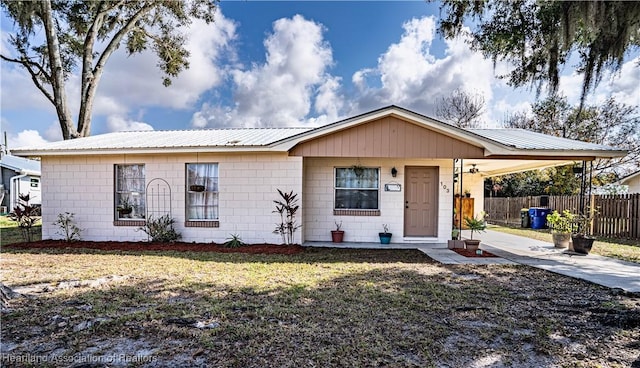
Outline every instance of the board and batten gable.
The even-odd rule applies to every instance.
[[[388,116],[348,128],[298,144],[289,152],[293,156],[316,157],[375,157],[447,159],[458,158],[484,158],[484,149],[460,140],[404,120],[394,116]]]
[[[98,241],[116,241],[147,240],[147,236],[135,226],[115,226],[114,177],[114,164],[145,164],[145,180],[147,184],[154,178],[161,178],[167,181],[171,189],[171,215],[176,220],[175,229],[182,234],[182,242],[211,242],[222,243],[233,234],[238,234],[246,243],[282,243],[281,237],[273,232],[276,223],[280,221],[279,215],[274,212],[274,200],[279,199],[277,189],[302,193],[302,157],[289,157],[286,153],[260,153],[138,154],[42,156],[42,182],[51,189],[43,192],[43,218],[42,235],[44,239],[63,239],[53,224],[59,213],[74,212],[77,225],[83,230],[81,236],[83,240]],[[185,217],[186,163],[219,163],[219,227],[185,227]],[[299,230],[294,240],[300,244],[303,235]],[[301,220],[303,212],[302,208],[298,215]]]

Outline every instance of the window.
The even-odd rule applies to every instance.
[[[218,220],[219,216],[218,177],[218,163],[189,163],[186,167],[186,212],[188,221],[205,221]]]
[[[335,209],[351,209],[374,210],[379,209],[379,168],[349,167],[351,168],[335,168]]]
[[[145,219],[145,166],[142,164],[133,164],[131,165],[115,165],[115,192],[116,220],[129,221]]]

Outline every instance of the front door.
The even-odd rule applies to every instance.
[[[404,235],[408,237],[437,237],[437,232],[438,189],[438,167],[405,167],[405,192]]]

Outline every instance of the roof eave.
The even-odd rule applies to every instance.
[[[566,150],[544,149],[508,149],[510,150],[501,149],[493,150],[489,149],[485,151],[485,157],[490,158],[525,157],[529,156],[533,158],[538,157],[544,158],[573,159],[589,160],[598,159],[609,159],[622,157],[626,156],[628,152],[625,150]]]
[[[155,154],[178,153],[232,153],[255,152],[286,152],[286,150],[264,146],[217,146],[213,147],[172,147],[164,148],[160,147],[148,148],[135,148],[91,149],[76,149],[54,150],[33,150],[29,149],[21,150],[14,150],[15,156],[28,157],[55,156],[68,156],[81,154],[84,155],[102,155],[125,154]]]

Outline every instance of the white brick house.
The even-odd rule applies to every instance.
[[[302,227],[295,237],[297,242],[329,241],[336,222],[342,222],[346,242],[377,242],[383,224],[388,224],[394,243],[416,242],[443,243],[449,238],[453,224],[453,194],[466,189],[475,197],[474,214],[482,211],[483,177],[602,157],[618,157],[626,153],[610,147],[558,138],[520,130],[488,129],[464,130],[395,106],[391,106],[318,128],[221,129],[217,130],[119,132],[13,150],[16,155],[41,157],[42,171],[43,239],[59,238],[52,223],[60,212],[74,212],[84,240],[146,240],[146,235],[135,230],[151,215],[170,214],[176,221],[176,228],[187,242],[222,242],[232,234],[237,234],[247,243],[280,243],[280,237],[272,232],[280,218],[273,211],[278,189],[299,193],[301,208],[297,218]],[[120,207],[125,197],[133,209],[125,214]],[[454,171],[464,173],[454,186]]]

